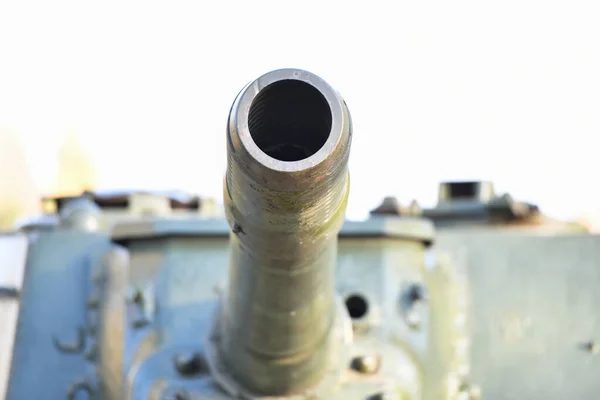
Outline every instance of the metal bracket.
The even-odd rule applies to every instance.
[[[22,287],[26,266],[28,246],[28,240],[26,236],[22,234],[16,234],[12,235],[0,235],[0,319],[2,327],[0,330],[0,398],[7,397],[8,381],[11,367],[14,343],[17,325],[19,310],[18,298]]]

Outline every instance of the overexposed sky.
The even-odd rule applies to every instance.
[[[57,146],[70,131],[79,131],[99,170],[102,187],[180,188],[221,199],[225,157],[225,125],[230,104],[243,85],[266,71],[284,67],[304,68],[323,77],[344,96],[352,113],[355,131],[351,161],[352,188],[349,217],[362,217],[386,195],[395,195],[405,203],[414,197],[423,205],[433,205],[439,180],[490,179],[517,198],[538,203],[544,211],[561,218],[600,211],[600,190],[595,183],[600,126],[600,2],[596,1],[475,1],[352,2],[348,1],[123,2],[0,1],[0,127],[17,130],[25,144],[36,181],[43,191],[54,178]]]

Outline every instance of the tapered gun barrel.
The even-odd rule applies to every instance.
[[[314,74],[299,69],[283,69],[267,73],[246,86],[237,97],[230,111],[227,136],[228,159],[224,195],[227,217],[232,231],[229,282],[220,317],[221,342],[220,349],[223,361],[233,377],[249,392],[266,395],[282,395],[304,391],[319,382],[326,373],[333,339],[332,333],[336,314],[334,276],[337,252],[337,237],[344,219],[349,189],[348,160],[352,134],[350,114],[344,101],[327,83]]]

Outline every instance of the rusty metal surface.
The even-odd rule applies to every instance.
[[[224,192],[225,211],[232,233],[230,241],[231,253],[228,287],[215,331],[218,349],[214,354],[220,359],[210,361],[221,365],[229,372],[223,379],[238,392],[248,392],[249,396],[284,395],[296,394],[315,389],[333,369],[341,370],[338,359],[347,335],[344,310],[337,312],[334,277],[337,252],[337,236],[343,223],[349,190],[348,161],[352,136],[350,114],[343,99],[323,80],[310,72],[296,69],[286,69],[268,72],[246,86],[234,102],[229,116],[227,149],[228,161]]]

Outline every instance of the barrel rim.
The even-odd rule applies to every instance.
[[[274,171],[285,172],[298,172],[310,169],[326,161],[335,151],[349,129],[344,118],[343,101],[334,89],[321,78],[313,73],[299,69],[280,69],[266,73],[248,85],[239,95],[237,105],[232,110],[233,115],[230,134],[233,142],[244,148],[249,155],[264,166]],[[268,85],[285,80],[297,80],[311,85],[321,93],[327,102],[332,114],[332,123],[329,136],[324,145],[315,153],[309,157],[296,161],[281,161],[266,154],[255,144],[249,129],[248,118],[253,101]]]

